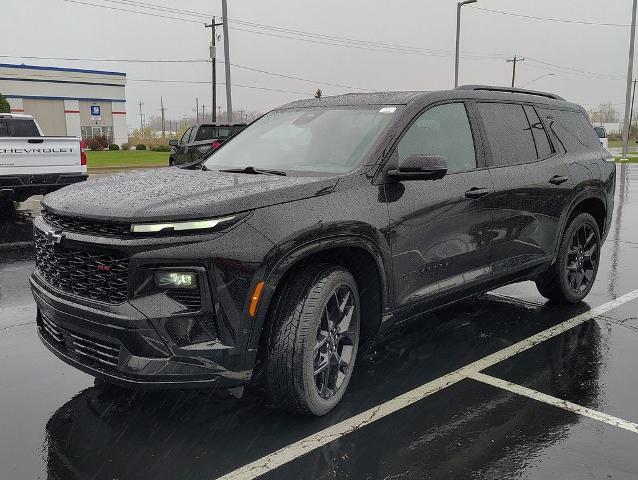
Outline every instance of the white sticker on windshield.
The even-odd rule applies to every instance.
[[[379,110],[379,113],[393,113],[396,111],[396,107],[384,107]]]

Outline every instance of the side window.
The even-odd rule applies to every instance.
[[[215,131],[215,127],[211,126],[201,126],[197,131],[195,141],[210,140],[216,138]]]
[[[397,151],[399,160],[399,165],[412,155],[438,155],[447,161],[450,173],[476,168],[476,157],[470,124],[464,104],[460,103],[453,103],[434,107],[426,111],[410,127],[399,143]]]
[[[557,134],[568,146],[573,143],[572,148],[584,147],[600,149],[601,147],[600,141],[592,125],[582,112],[567,110],[546,110],[547,115],[554,120],[558,128],[554,127]]]
[[[0,137],[8,137],[8,131],[6,121],[0,119]]]
[[[193,129],[193,127],[187,129],[183,135],[179,143],[181,144],[185,144],[189,143],[191,133]]]
[[[492,155],[492,165],[497,166],[512,165],[532,162],[538,159],[532,130],[522,105],[518,104],[486,103],[481,103],[477,106],[484,123]]]
[[[532,133],[536,148],[538,159],[543,159],[548,157],[554,153],[554,151],[551,145],[544,127],[534,107],[525,105],[524,109],[531,128]]]

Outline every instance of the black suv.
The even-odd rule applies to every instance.
[[[187,129],[180,140],[170,140],[168,144],[172,147],[169,157],[169,166],[188,164],[198,160],[208,154],[211,148],[216,149],[220,147],[223,143],[246,127],[246,124],[230,124],[226,125],[214,124],[198,124]]]
[[[268,113],[198,164],[101,179],[48,195],[43,202],[43,216],[35,220],[36,269],[30,281],[37,304],[37,323],[42,342],[61,359],[92,375],[117,384],[147,388],[240,387],[252,381],[264,384],[272,400],[284,408],[310,415],[324,415],[340,401],[349,383],[358,351],[399,324],[421,318],[425,312],[509,283],[533,279],[543,296],[558,302],[579,302],[588,294],[596,277],[600,250],[612,219],[616,167],[601,145],[582,108],[547,93],[473,86],[450,91],[356,94],[294,102]]]

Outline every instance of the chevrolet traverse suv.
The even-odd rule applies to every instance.
[[[42,216],[35,221],[36,268],[30,280],[37,305],[37,327],[43,343],[63,361],[111,383],[140,388],[241,387],[253,381],[264,385],[270,398],[281,407],[308,415],[322,415],[334,408],[346,391],[359,351],[397,325],[423,319],[426,312],[506,284],[532,279],[542,295],[556,302],[579,302],[590,292],[599,266],[600,250],[611,223],[616,169],[581,107],[548,93],[468,85],[451,91],[354,94],[293,102],[266,114],[201,161],[183,168],[163,169],[110,177],[64,189],[44,197]]]

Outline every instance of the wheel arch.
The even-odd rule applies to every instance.
[[[361,236],[338,236],[318,240],[301,246],[281,257],[264,275],[265,286],[254,321],[252,334],[249,343],[249,348],[259,348],[263,343],[268,333],[268,319],[275,305],[277,296],[292,274],[310,263],[328,263],[342,266],[351,272],[357,283],[361,304],[361,337],[363,349],[371,343],[380,329],[384,312],[388,309],[389,295],[389,281],[384,261],[380,251],[371,240]]]
[[[580,213],[589,213],[593,216],[597,223],[600,231],[601,238],[604,238],[605,233],[608,229],[607,220],[607,200],[605,194],[597,189],[588,189],[582,191],[573,199],[562,220],[559,237],[557,235],[554,260],[556,259],[558,247],[563,236],[569,225],[570,220],[576,215]]]

